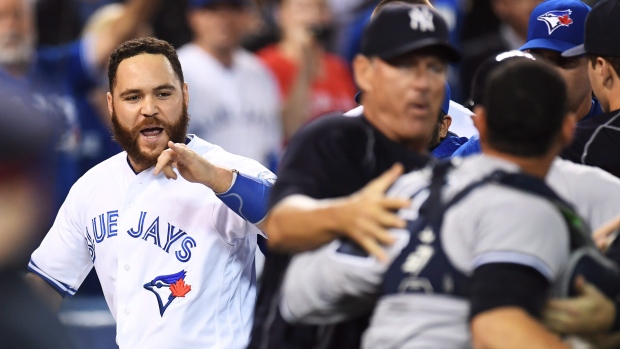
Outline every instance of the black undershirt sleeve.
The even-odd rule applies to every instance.
[[[539,317],[547,299],[548,295],[549,282],[543,275],[533,268],[522,265],[510,263],[492,263],[483,265],[475,269],[470,286],[471,307],[470,314],[470,320],[480,313],[501,307],[517,307],[521,308],[534,317]]]

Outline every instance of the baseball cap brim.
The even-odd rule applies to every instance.
[[[570,49],[565,51],[560,54],[564,57],[572,57],[579,56],[585,54],[586,54],[585,47],[583,44]]]
[[[529,41],[518,49],[522,51],[533,49],[541,49],[550,50],[562,53],[575,47],[574,43],[567,42],[565,41],[547,38],[541,38],[537,39],[533,39]]]
[[[428,38],[426,39],[418,40],[402,46],[390,51],[379,54],[377,56],[385,60],[396,58],[405,54],[412,53],[423,49],[435,53],[451,62],[458,62],[460,59],[460,53],[448,43],[442,39],[434,38]]]

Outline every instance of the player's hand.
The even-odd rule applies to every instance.
[[[356,242],[369,253],[381,261],[386,262],[387,257],[382,245],[390,245],[395,241],[388,229],[393,228],[404,228],[406,224],[405,220],[399,218],[395,212],[410,205],[410,200],[386,197],[385,192],[397,179],[403,172],[403,166],[396,163],[393,167],[374,180],[370,182],[362,189],[345,200],[338,211],[338,222],[339,232]]]
[[[168,142],[169,149],[164,150],[158,159],[154,172],[155,176],[162,172],[169,179],[177,180],[177,175],[172,168],[177,168],[182,177],[189,182],[200,183],[207,186],[217,193],[225,192],[230,186],[232,182],[232,171],[218,167],[214,165],[182,143],[174,143],[171,141]]]
[[[618,217],[605,224],[593,232],[592,236],[594,241],[600,250],[605,252],[614,240],[616,237],[616,233],[620,227],[620,217]]]
[[[587,283],[583,277],[579,276],[575,282],[575,286],[579,294],[577,297],[566,299],[553,299],[548,302],[543,312],[542,318],[545,325],[555,332],[562,334],[595,334],[607,331],[612,325],[615,318],[615,307],[612,301],[599,291],[594,285]]]

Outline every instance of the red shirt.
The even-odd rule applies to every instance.
[[[357,106],[354,100],[356,89],[351,75],[345,62],[335,55],[328,53],[324,53],[321,58],[324,71],[321,74],[311,85],[310,107],[310,118],[313,119],[326,113],[338,111],[347,111]],[[259,51],[258,55],[263,62],[272,72],[278,81],[282,100],[286,100],[292,88],[298,73],[298,67],[296,63],[285,56],[276,45],[271,45]]]

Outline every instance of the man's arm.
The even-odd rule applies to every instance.
[[[126,2],[123,14],[100,32],[94,39],[93,55],[92,57],[95,68],[102,69],[107,65],[110,54],[122,43],[136,36],[136,33],[139,27],[149,20],[155,11],[159,6],[159,0],[130,0]]]
[[[514,348],[543,349],[569,349],[569,347],[562,342],[560,338],[550,332],[540,324],[537,320],[520,308],[514,307],[504,307],[491,310],[478,315],[472,320],[471,328],[472,332],[472,340],[475,348],[480,349],[491,349],[496,348],[509,349]]]
[[[360,255],[352,242],[348,241],[335,241],[314,251],[302,253],[294,257],[287,271],[282,287],[282,294],[280,306],[280,311],[284,319],[291,323],[314,324],[320,325],[337,323],[372,311],[376,300],[378,289],[382,283],[383,277],[390,264],[399,254],[408,241],[408,232],[403,230],[393,230],[391,234],[397,242],[391,246],[383,248],[388,263],[384,263],[366,255]]]
[[[549,280],[533,267],[505,262],[485,264],[475,269],[471,282],[471,320],[472,339],[475,347],[483,349],[505,348],[568,348],[561,342],[560,338],[545,328],[541,322],[536,318],[540,313],[545,301],[549,285]]]
[[[25,282],[29,285],[35,296],[36,296],[50,309],[54,312],[57,312],[60,308],[63,298],[49,283],[39,276],[33,273],[29,272],[24,276]]]
[[[264,231],[264,223],[267,218],[267,202],[272,183],[267,180],[251,177],[229,169],[215,165],[183,144],[168,141],[169,148],[160,155],[154,171],[155,176],[162,173],[169,179],[177,180],[177,175],[172,168],[177,168],[181,177],[190,182],[202,184],[209,188],[232,210],[244,219]]]
[[[269,215],[265,221],[264,229],[269,237],[269,247],[277,251],[298,252],[311,250],[323,245],[341,236],[346,237],[356,242],[368,252],[381,260],[387,259],[381,245],[392,243],[392,238],[386,229],[393,228],[401,228],[405,227],[405,221],[397,217],[394,212],[409,205],[409,200],[385,197],[385,192],[404,170],[399,163],[368,184],[358,192],[343,198],[318,200],[302,195],[292,195],[284,199],[272,208]]]

